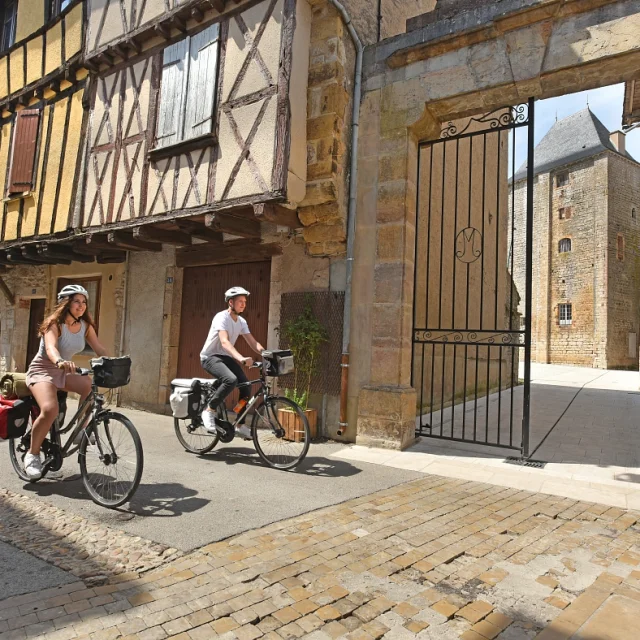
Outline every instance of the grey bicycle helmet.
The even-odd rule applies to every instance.
[[[80,285],[74,284],[63,286],[57,296],[57,301],[60,302],[65,298],[67,298],[77,294],[83,294],[88,301],[89,295],[86,289]]]
[[[225,292],[225,302],[227,302],[231,299],[237,296],[242,295],[249,296],[251,293],[242,287],[236,286],[229,289]]]

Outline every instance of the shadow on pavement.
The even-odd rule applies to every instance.
[[[359,474],[361,470],[346,461],[324,457],[307,456],[299,466],[287,472],[314,477],[349,477]],[[220,461],[228,465],[244,464],[266,468],[270,468],[259,456],[253,447],[224,447],[200,456],[201,459],[209,459],[213,462]],[[286,471],[276,470],[286,473]]]

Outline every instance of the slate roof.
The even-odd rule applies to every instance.
[[[610,138],[610,133],[605,126],[590,109],[586,108],[567,117],[555,123],[535,148],[534,157],[534,175],[551,171],[555,168],[594,156],[606,150],[618,153]],[[526,178],[527,162],[525,160],[514,176],[516,182]],[[635,159],[626,151],[623,156],[635,162]]]

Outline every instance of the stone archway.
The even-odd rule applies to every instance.
[[[637,75],[640,64],[640,0],[575,2],[532,0],[481,3],[447,19],[446,23],[436,22],[368,48],[365,54],[365,91],[361,109],[356,246],[349,393],[349,425],[357,427],[356,443],[403,449],[414,440],[416,395],[410,384],[417,152],[419,142],[437,136],[442,122],[525,101],[528,97],[545,98],[625,81]]]

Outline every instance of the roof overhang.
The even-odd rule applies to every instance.
[[[630,80],[625,83],[625,90],[623,106],[622,126],[626,129],[640,122],[640,78],[638,79]]]

